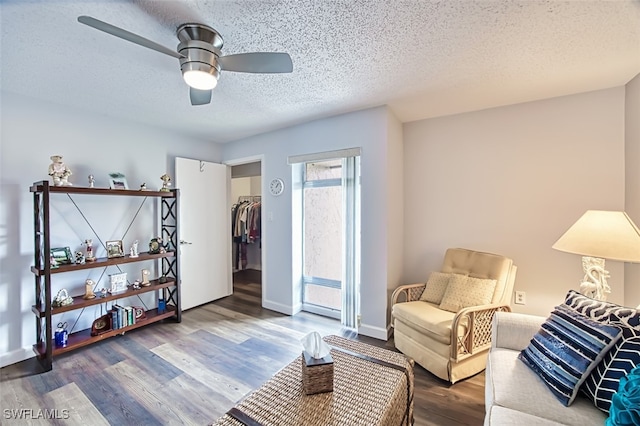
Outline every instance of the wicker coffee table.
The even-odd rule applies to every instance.
[[[402,354],[336,336],[328,336],[323,339],[332,347],[331,352],[334,362],[334,392],[306,395],[303,391],[301,365],[301,356],[290,363],[262,386],[244,399],[217,421],[214,425],[225,426],[336,426],[411,425],[413,421],[413,361]]]

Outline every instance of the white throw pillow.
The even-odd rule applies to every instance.
[[[452,312],[457,312],[466,307],[483,305],[491,303],[497,282],[495,279],[484,279],[460,275],[456,274],[452,274],[447,289],[444,294],[439,308],[445,310]]]
[[[421,296],[420,300],[437,304],[441,303],[443,296],[447,288],[450,278],[452,274],[439,272],[432,272],[426,284],[426,287]]]

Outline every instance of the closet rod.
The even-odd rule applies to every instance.
[[[247,201],[254,202],[260,202],[261,200],[261,196],[239,196],[238,198],[238,202],[243,202]]]

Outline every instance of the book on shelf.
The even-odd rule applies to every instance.
[[[112,325],[113,329],[123,328],[127,326],[136,324],[136,308],[132,306],[122,306],[118,304],[113,304],[111,309],[112,321]],[[142,314],[140,318],[145,318]]]
[[[127,318],[127,324],[129,325],[134,325],[133,310],[131,306],[127,306],[123,309],[125,309]]]

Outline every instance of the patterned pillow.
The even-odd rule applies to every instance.
[[[620,337],[621,330],[617,327],[600,323],[589,319],[565,305],[560,305],[555,308],[528,345],[519,355],[520,359],[538,375],[563,405],[568,406],[574,401],[580,387],[594,367],[600,362],[603,356],[607,353]]]
[[[591,373],[583,385],[582,390],[594,403],[602,411],[609,412],[612,396],[617,391],[620,379],[630,372],[635,366],[640,365],[640,310],[626,307],[607,302],[595,300],[570,289],[564,303],[575,311],[603,324],[612,324],[622,329],[622,336],[602,361]]]
[[[477,278],[456,274],[452,274],[447,288],[439,305],[440,309],[446,310],[452,312],[457,312],[466,307],[483,305],[491,303],[497,282],[495,279],[485,279]]]
[[[444,294],[447,288],[450,278],[452,274],[439,272],[432,272],[426,284],[426,287],[421,296],[420,299],[421,300],[437,304],[440,304]]]

